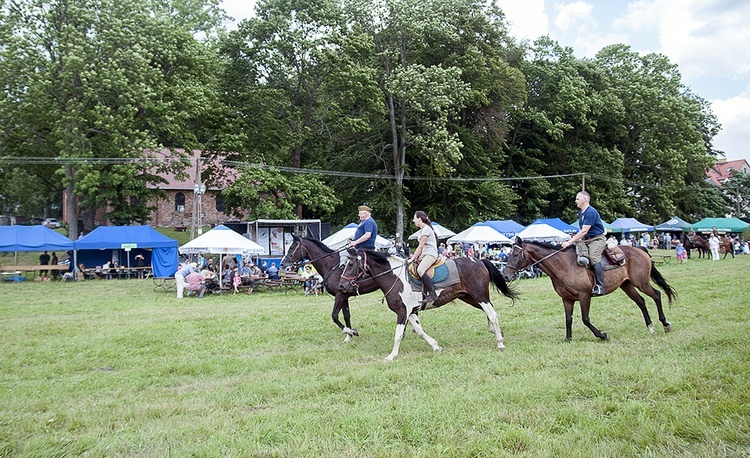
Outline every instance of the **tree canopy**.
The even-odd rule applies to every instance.
[[[411,214],[420,208],[446,226],[460,229],[481,220],[513,218],[524,224],[540,217],[575,218],[574,194],[585,186],[605,220],[628,215],[649,223],[677,215],[689,220],[731,212],[746,203],[747,188],[739,180],[729,202],[705,180],[705,170],[717,160],[712,141],[720,127],[707,102],[684,85],[678,67],[661,54],[640,54],[621,44],[606,46],[593,58],[577,58],[574,51],[544,36],[531,43],[513,41],[500,8],[477,0],[305,0],[301,1],[259,0],[255,15],[228,33],[220,27],[225,16],[215,0],[5,0],[0,11],[0,75],[6,83],[0,97],[1,152],[0,191],[6,210],[46,212],[60,205],[59,192],[64,189],[70,212],[88,214],[99,208],[109,208],[108,219],[119,224],[146,220],[162,171],[184,169],[179,150],[196,150],[238,166],[239,178],[221,193],[229,213],[263,218],[320,217],[340,226],[354,219],[357,204],[372,205],[382,231],[402,238]],[[148,153],[165,147],[175,151],[166,158]],[[29,179],[40,184],[32,193],[21,191]],[[205,177],[218,183],[218,169]]]

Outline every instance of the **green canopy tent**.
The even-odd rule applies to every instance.
[[[708,233],[713,231],[714,226],[718,233],[739,233],[745,231],[750,225],[737,218],[705,218],[697,222],[692,225],[692,229],[696,232]]]

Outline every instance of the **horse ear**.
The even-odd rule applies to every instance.
[[[516,236],[516,239],[515,244],[521,246],[523,245],[523,241],[520,236]]]

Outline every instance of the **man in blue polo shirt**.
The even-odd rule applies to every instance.
[[[361,222],[357,228],[354,235],[350,241],[348,246],[366,249],[375,249],[375,243],[378,232],[378,228],[377,224],[371,215],[372,209],[366,205],[362,205],[358,207],[358,215]],[[343,267],[348,259],[348,252],[345,250],[340,253],[340,265]]]
[[[590,194],[584,191],[580,191],[576,196],[576,205],[579,209],[579,232],[561,245],[564,248],[576,243],[576,253],[580,256],[586,257],[591,262],[595,280],[595,285],[592,290],[592,296],[601,296],[605,294],[603,271],[601,263],[601,256],[606,246],[605,229],[598,211],[590,205]]]

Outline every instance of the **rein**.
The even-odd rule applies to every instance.
[[[549,254],[534,262],[525,268],[526,269],[532,268],[549,258],[565,250],[565,248],[562,248]],[[522,250],[522,256],[524,260],[526,260],[526,256],[524,248],[517,245],[515,246]],[[504,267],[517,271],[520,269],[516,266],[511,266],[506,264],[507,265]]]

